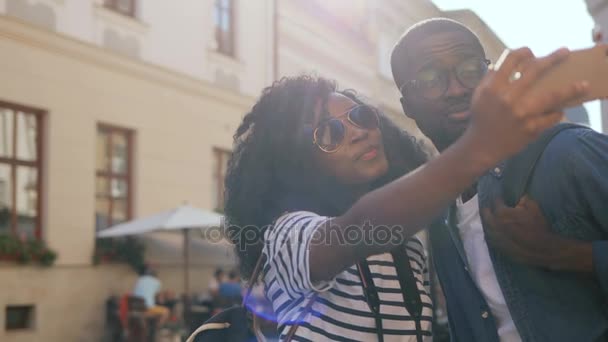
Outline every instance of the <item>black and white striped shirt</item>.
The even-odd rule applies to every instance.
[[[273,310],[277,316],[281,340],[287,334],[290,324],[299,319],[308,299],[316,291],[318,295],[309,313],[304,316],[294,338],[295,341],[323,341],[327,340],[352,341],[376,341],[377,337],[374,316],[365,300],[360,278],[355,264],[339,274],[331,281],[313,284],[310,279],[309,246],[315,229],[329,218],[309,212],[300,211],[284,215],[277,220],[274,226],[265,233],[265,244],[263,252],[266,256],[266,262],[264,266],[264,280],[266,297],[272,302]],[[415,322],[406,309],[391,253],[372,256],[367,259],[374,283],[380,298],[380,307],[385,341],[416,341],[416,329]],[[408,240],[406,247],[423,305],[421,324],[422,334],[425,340],[431,341],[432,307],[425,254],[422,245],[416,237]]]

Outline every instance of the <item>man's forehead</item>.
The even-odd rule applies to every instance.
[[[432,34],[417,41],[408,51],[408,63],[407,70],[414,71],[426,64],[434,62],[440,63],[443,61],[449,62],[452,57],[467,55],[483,55],[483,51],[480,47],[479,43],[471,34],[460,31],[453,31],[451,32],[440,32]]]

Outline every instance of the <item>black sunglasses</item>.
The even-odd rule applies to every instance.
[[[339,116],[330,118],[321,122],[313,131],[313,144],[317,145],[321,150],[327,153],[333,153],[339,150],[343,143],[346,135],[346,127],[342,119],[345,115],[349,123],[359,128],[370,130],[375,129],[379,127],[379,117],[377,111],[373,107],[366,105],[357,105],[349,110],[345,113]]]
[[[416,74],[415,79],[408,81],[401,86],[400,91],[404,95],[408,92],[418,95],[430,100],[434,100],[443,97],[448,90],[451,72],[453,73],[462,86],[468,89],[473,89],[478,85],[487,72],[491,62],[487,59],[479,57],[471,57],[464,60],[452,68],[439,68],[429,67],[420,69]]]

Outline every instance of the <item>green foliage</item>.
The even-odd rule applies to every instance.
[[[49,248],[43,241],[35,239],[21,239],[13,235],[0,235],[0,259],[11,261],[15,261],[24,264],[35,262],[43,266],[51,266],[56,259],[57,253]]]
[[[142,243],[135,238],[131,237],[124,238],[112,238],[96,239],[96,249],[93,258],[94,263],[97,264],[104,262],[125,262],[131,266],[136,272],[140,272],[143,270],[145,263],[144,257],[145,247]]]

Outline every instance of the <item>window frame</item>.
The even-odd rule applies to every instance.
[[[37,193],[36,204],[36,214],[34,236],[38,240],[42,239],[43,193],[42,195],[44,176],[43,170],[44,150],[43,142],[44,140],[44,119],[46,115],[46,111],[31,107],[0,100],[0,108],[5,108],[13,111],[12,135],[12,157],[0,157],[0,165],[9,165],[10,171],[10,178],[11,186],[10,190],[11,206],[11,210],[10,233],[14,236],[19,236],[19,232],[17,224],[17,188],[16,184],[17,176],[17,169],[19,166],[32,167],[37,170],[37,174],[36,189]],[[18,139],[17,128],[17,112],[36,116],[36,161],[19,160],[17,156],[17,143]]]
[[[214,32],[216,44],[217,44],[216,51],[221,54],[232,57],[236,57],[235,26],[235,0],[227,0],[229,5],[225,8],[222,4],[223,0],[214,0],[213,8],[213,12],[219,12],[218,21],[216,22],[214,17]],[[224,43],[222,31],[223,22],[222,19],[224,13],[227,13],[229,18],[229,26],[227,34],[229,35],[229,47]]]
[[[26,305],[9,305],[5,306],[5,315],[4,332],[13,332],[30,331],[35,329],[36,306],[32,304],[28,304]],[[12,311],[13,314],[17,314],[21,320],[14,325],[9,324],[12,322],[8,319]]]
[[[105,198],[109,201],[108,214],[108,226],[98,230],[97,223],[95,220],[95,232],[102,231],[114,225],[113,218],[113,206],[115,199],[112,195],[112,180],[115,179],[126,181],[127,188],[126,203],[127,207],[126,216],[127,221],[133,218],[133,157],[134,147],[133,149],[134,134],[133,130],[126,128],[104,123],[97,123],[96,139],[101,132],[108,134],[108,143],[109,149],[108,153],[109,165],[109,169],[101,171],[97,169],[97,162],[95,166],[95,208],[94,215],[97,215],[97,203],[98,197],[97,180],[102,177],[108,181],[108,194]],[[127,148],[127,170],[126,174],[116,173],[112,172],[112,159],[113,155],[112,140],[114,133],[124,134],[126,138]]]

